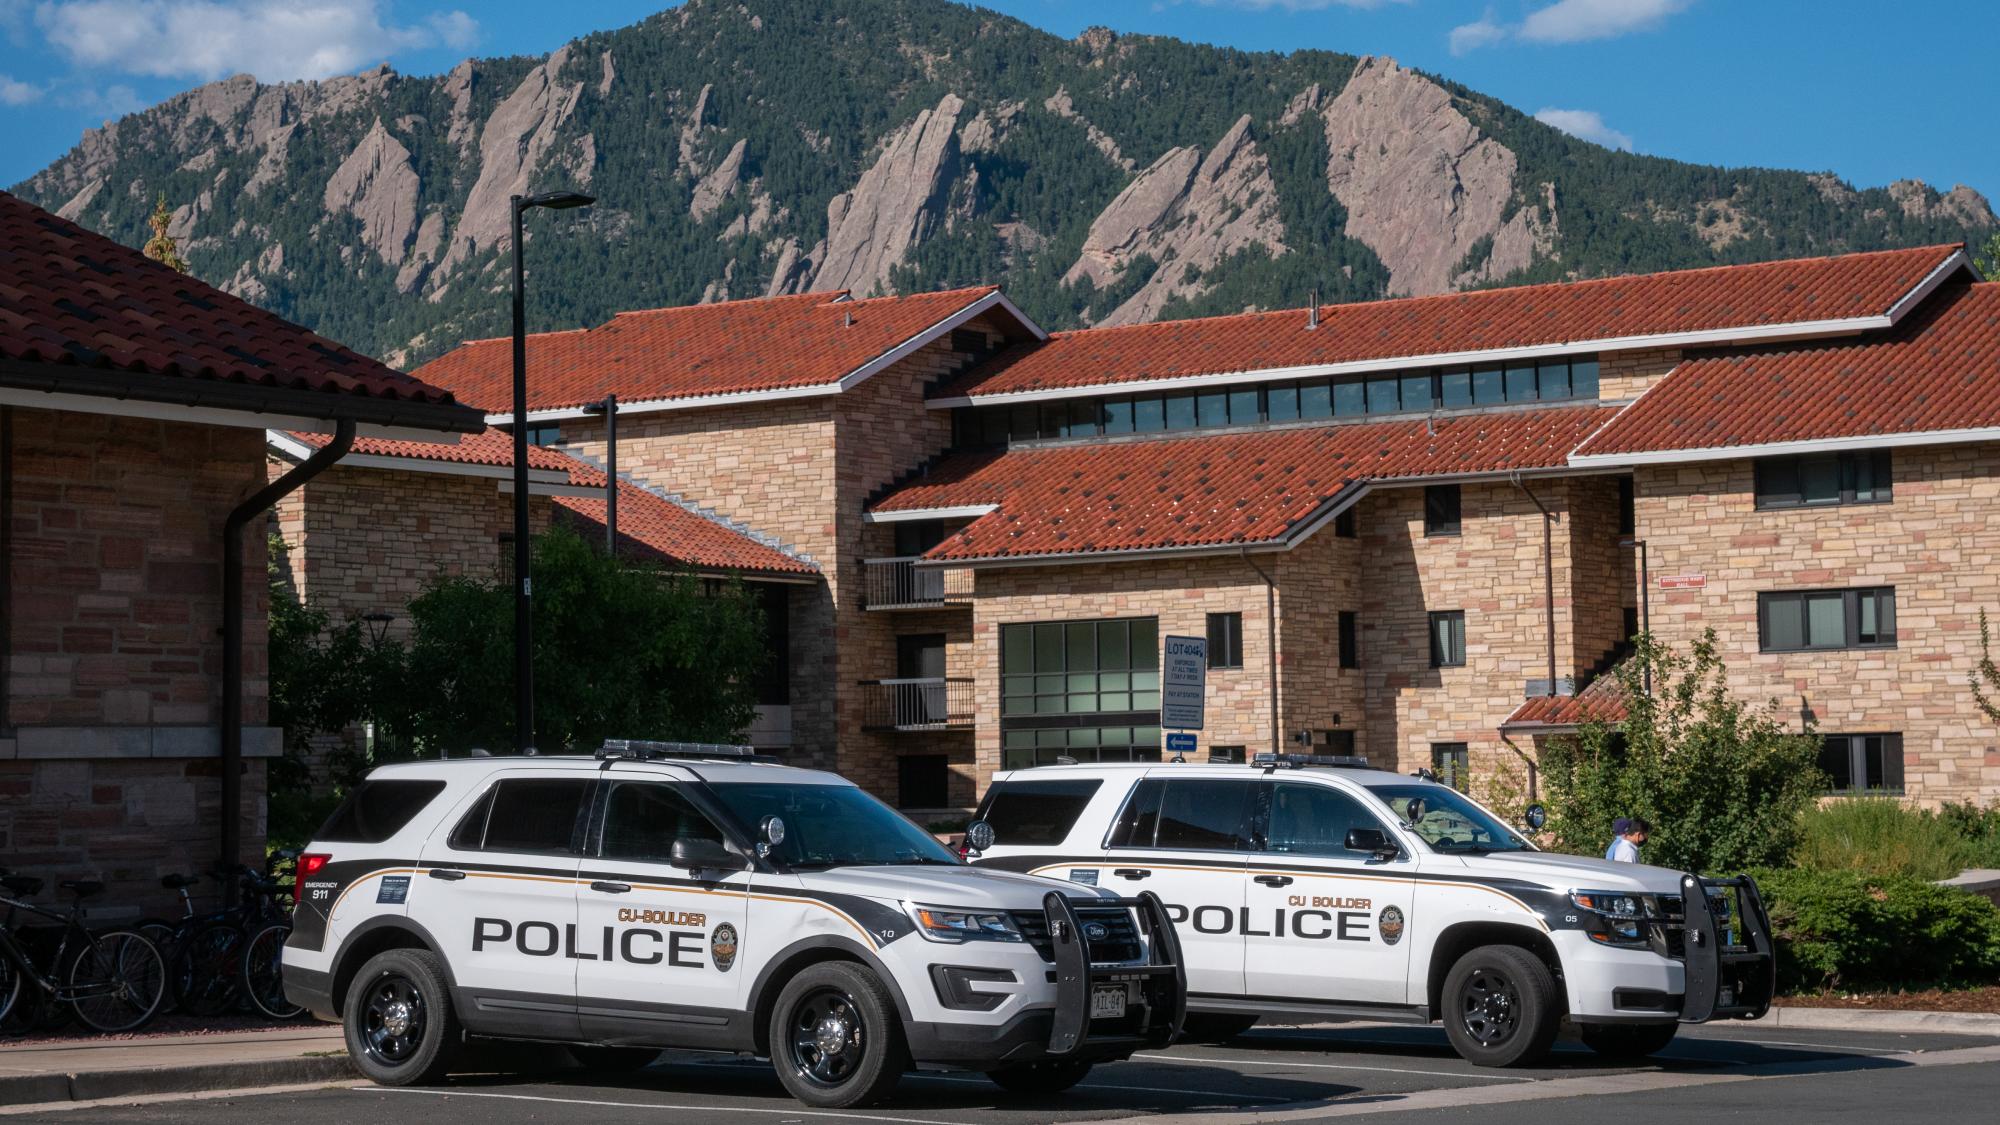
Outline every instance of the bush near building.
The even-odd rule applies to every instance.
[[[1800,844],[1792,859],[1797,866],[1825,871],[1850,871],[1873,876],[1907,876],[1936,881],[1951,878],[1969,868],[2000,868],[2000,809],[1982,810],[1968,804],[1949,805],[1937,811],[1914,807],[1892,797],[1833,800],[1806,811],[1801,820]]]
[[[1919,878],[1793,867],[1755,871],[1772,921],[1778,960],[1779,986],[1782,993],[1945,988],[1990,985],[2000,978],[2000,908],[1982,897]]]
[[[1828,783],[1817,765],[1820,743],[1812,731],[1788,731],[1777,718],[1775,702],[1753,707],[1732,697],[1711,629],[1685,655],[1642,635],[1633,656],[1617,669],[1627,714],[1616,727],[1597,721],[1586,723],[1574,737],[1552,740],[1541,756],[1550,832],[1560,850],[1600,855],[1612,837],[1613,820],[1630,815],[1645,818],[1653,827],[1643,855],[1648,863],[1713,874],[1786,863],[1795,851],[1801,814],[1818,800]]]

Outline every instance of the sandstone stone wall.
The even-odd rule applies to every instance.
[[[1634,399],[1669,372],[1681,359],[1680,349],[1654,349],[1606,353],[1600,357],[1600,377],[1599,398],[1606,403]]]
[[[1734,690],[1754,700],[1775,699],[1779,716],[1793,726],[1809,715],[1822,733],[1902,733],[1908,794],[1923,802],[2000,800],[2000,733],[1974,709],[1965,680],[1978,657],[1978,611],[2000,612],[2000,446],[1963,445],[1894,450],[1892,502],[1806,510],[1759,511],[1754,508],[1753,462],[1744,460],[1641,469],[1636,474],[1638,531],[1649,542],[1652,577],[1702,574],[1706,584],[1694,589],[1652,590],[1652,628],[1665,641],[1683,647],[1709,626],[1717,631]],[[1758,651],[1757,593],[1767,591],[1882,585],[1896,587],[1896,648],[1764,654]]]
[[[12,651],[0,748],[0,854],[10,868],[51,879],[100,877],[112,886],[95,918],[107,921],[165,907],[159,874],[207,869],[219,843],[222,527],[228,511],[264,481],[264,434],[258,430],[17,409],[12,411],[14,521],[8,618]],[[276,732],[266,728],[265,543],[253,532],[245,536],[245,731],[243,859],[261,858],[264,765],[259,756],[277,752]]]

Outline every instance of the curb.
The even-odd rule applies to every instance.
[[[1773,1006],[1765,1017],[1745,1026],[1826,1030],[1876,1031],[1890,1033],[1957,1033],[2000,1037],[2000,1014],[1934,1011],[1828,1008]]]
[[[81,1102],[134,1096],[301,1084],[348,1079],[359,1074],[344,1051],[338,1055],[314,1056],[148,1068],[134,1068],[0,1077],[0,1106]]]

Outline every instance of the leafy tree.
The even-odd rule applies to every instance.
[[[2000,724],[2000,702],[1996,702],[1996,697],[2000,697],[2000,666],[1996,666],[1991,650],[1991,636],[1986,612],[1981,609],[1979,622],[1981,658],[1973,671],[1968,674],[1968,682],[1977,708],[1991,723]],[[2000,245],[2000,236],[1996,236],[1995,245]]]
[[[1611,837],[1612,822],[1620,816],[1643,816],[1653,827],[1644,853],[1650,863],[1700,872],[1724,872],[1787,863],[1797,841],[1801,814],[1815,803],[1828,781],[1816,765],[1820,742],[1810,729],[1789,732],[1778,719],[1775,700],[1755,708],[1732,697],[1711,629],[1684,655],[1643,635],[1633,657],[1617,669],[1628,717],[1615,727],[1597,721],[1586,725],[1574,737],[1555,740],[1540,756],[1548,793],[1549,829],[1563,850],[1598,855]],[[1655,691],[1649,695],[1643,686],[1649,668]]]
[[[147,221],[153,232],[152,236],[145,244],[142,250],[145,256],[182,273],[189,272],[189,265],[179,252],[177,241],[167,232],[172,220],[172,214],[167,205],[165,193],[161,192],[158,197],[156,206]]]
[[[1973,253],[1975,266],[1981,276],[1989,280],[2000,279],[2000,232],[1995,232]]]
[[[614,559],[573,533],[560,527],[536,538],[532,570],[535,599],[536,734],[543,752],[587,749],[612,736],[721,742],[738,736],[754,715],[752,684],[765,655],[761,612],[739,582],[714,587],[689,575]],[[510,583],[451,576],[437,581],[409,605],[414,633],[399,684],[387,694],[383,711],[387,729],[403,745],[424,755],[514,746],[513,603]]]

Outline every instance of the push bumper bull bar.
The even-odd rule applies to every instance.
[[[1702,1023],[1720,1019],[1759,1019],[1769,1010],[1775,991],[1775,959],[1769,919],[1754,879],[1748,875],[1711,879],[1684,873],[1681,883],[1684,915],[1680,924],[1685,993],[1679,1018],[1681,1023]]]
[[[1093,957],[1091,940],[1067,895],[1050,891],[1042,903],[1054,956],[1057,999],[1047,1052],[1052,1057],[1124,1057],[1137,1050],[1165,1047],[1178,1036],[1186,1011],[1185,969],[1178,938],[1158,895],[1148,890],[1133,898],[1093,901],[1089,905],[1132,909],[1141,934],[1146,938],[1146,957],[1140,962],[1101,962]],[[1093,998],[1100,989],[1123,988],[1129,998],[1123,1015],[1104,1019],[1093,1015]]]

